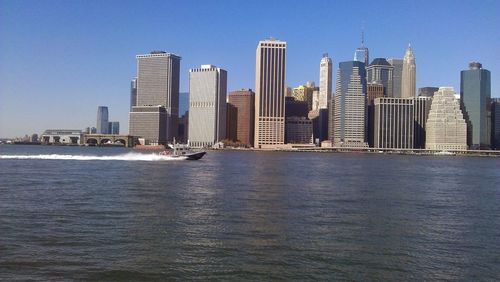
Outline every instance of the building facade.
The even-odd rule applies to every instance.
[[[286,142],[293,144],[313,144],[313,122],[305,117],[298,117],[295,116],[291,117],[286,117]]]
[[[259,41],[256,51],[256,64],[255,109],[255,124],[254,147],[259,148],[271,148],[283,146],[285,141],[285,100],[286,88],[285,84],[286,52],[286,42],[273,39]]]
[[[422,87],[418,89],[418,96],[421,97],[433,97],[434,93],[440,89],[437,87]]]
[[[252,147],[254,142],[255,102],[255,93],[250,89],[241,89],[243,90],[230,92],[228,102],[237,108],[237,140],[246,145]]]
[[[467,150],[467,126],[461,110],[459,101],[455,97],[455,90],[451,87],[440,87],[439,90],[435,92],[426,125],[426,149],[433,150]]]
[[[414,148],[421,149],[425,149],[426,137],[426,123],[432,103],[432,97],[421,96],[414,99],[414,105]]]
[[[116,134],[116,135],[120,134],[120,126],[119,122],[113,121],[108,123],[108,134]]]
[[[130,109],[129,111],[131,112],[133,107],[136,106],[137,106],[137,77],[131,80],[130,91]]]
[[[108,126],[109,118],[108,107],[104,106],[99,106],[97,112],[97,123],[96,127],[97,129],[97,133],[102,134],[108,134]]]
[[[135,106],[129,114],[129,131],[131,135],[139,137],[142,145],[158,145],[167,143],[167,136],[166,132],[167,128],[166,124],[167,118],[166,120],[167,113],[165,107],[161,106]]]
[[[226,107],[226,137],[225,139],[234,142],[238,141],[237,136],[238,114],[238,108],[233,105],[227,102]]]
[[[375,111],[374,118],[374,148],[399,149],[412,149],[414,146],[414,115],[413,111],[414,107],[414,98],[393,98],[386,97],[382,98],[376,98],[374,102]]]
[[[384,97],[394,97],[393,92],[393,71],[394,67],[390,64],[389,64],[385,58],[375,58],[372,62],[366,69],[367,75],[367,83],[381,83],[384,87]]]
[[[384,84],[372,82],[367,84],[367,141],[370,147],[374,147],[374,127],[375,111],[375,107],[374,103],[375,99],[384,97]]]
[[[500,98],[492,98],[491,107],[492,114],[491,117],[492,117],[491,122],[492,127],[491,128],[491,136],[492,134],[491,145],[492,149],[499,150],[500,150]]]
[[[367,147],[366,138],[366,91],[367,87],[365,66],[364,62],[354,61],[339,63],[339,68],[337,72],[336,91],[334,98],[333,129],[333,142],[334,146],[351,147]]]
[[[468,144],[471,149],[489,149],[491,146],[491,101],[491,76],[490,71],[483,69],[481,64],[476,62],[469,63],[469,70],[461,71],[461,87],[460,91],[461,107],[468,126]]]
[[[324,54],[320,62],[320,71],[319,86],[318,109],[328,109],[328,101],[330,100],[332,93],[332,59],[327,55],[329,54]]]
[[[405,53],[403,61],[402,75],[401,86],[401,98],[412,98],[416,97],[416,62],[414,54],[412,49],[410,45],[409,45]]]
[[[401,86],[402,80],[403,60],[401,59],[391,58],[387,60],[394,68],[393,71],[393,84],[392,97],[397,98],[401,98],[401,91],[402,93]]]
[[[201,147],[212,146],[226,138],[226,105],[227,83],[227,71],[212,65],[202,65],[200,68],[190,69],[189,74],[189,120],[188,124],[189,144],[194,147]]]
[[[40,139],[41,143],[46,144],[60,144],[75,145],[82,144],[82,139],[83,133],[81,130],[53,129],[48,129],[43,132]]]
[[[364,45],[364,30],[361,35],[361,46],[356,49],[354,55],[354,59],[352,60],[362,62],[365,64],[365,67],[368,66],[369,62],[369,52],[368,48]]]

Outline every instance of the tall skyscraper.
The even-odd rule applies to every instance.
[[[354,57],[354,61],[356,61],[363,62],[365,65],[365,67],[368,66],[369,62],[369,51],[367,47],[365,47],[364,42],[364,31],[362,31],[361,38],[361,46],[356,49],[355,52]]]
[[[120,127],[119,122],[109,122],[108,125],[108,133],[111,134],[121,134],[119,133],[120,131]]]
[[[269,148],[278,147],[284,144],[285,110],[285,100],[286,88],[285,84],[286,52],[286,42],[273,39],[259,41],[256,51],[256,68],[255,123],[255,137],[254,146],[257,148]]]
[[[374,132],[375,110],[375,106],[374,102],[376,98],[380,98],[384,97],[384,84],[372,82],[367,84],[367,141],[370,147],[374,147]]]
[[[137,106],[137,78],[135,78],[131,80],[130,97],[130,112],[132,112],[132,108],[135,106]]]
[[[492,148],[496,150],[500,150],[500,98],[492,98],[491,107],[492,112],[491,125],[492,125],[491,130],[492,139],[491,140],[491,144]]]
[[[416,97],[416,61],[410,44],[406,50],[405,55],[403,61],[402,78],[401,87],[401,98],[411,98]]]
[[[166,141],[172,141],[177,134],[179,98],[180,57],[176,55],[162,51],[154,51],[149,54],[141,55],[137,55],[137,91],[136,106],[143,107],[151,106],[156,108],[149,111],[145,111],[141,108],[142,115],[149,113],[155,116],[159,113],[156,109],[160,106],[165,107],[165,113],[159,116],[167,119],[159,124],[166,126],[165,130],[166,136]],[[138,132],[133,131],[132,128],[138,128],[131,125],[129,131],[131,135],[140,136]],[[131,118],[138,116],[130,114],[130,124],[136,122]],[[163,131],[163,129],[151,129],[147,131]],[[158,123],[153,123],[150,125],[145,124],[144,126],[152,126]],[[150,140],[155,144],[159,140]],[[134,111],[134,107],[132,107],[132,112]]]
[[[189,144],[194,147],[211,146],[226,138],[226,105],[227,83],[227,71],[212,65],[202,65],[200,68],[190,69],[189,74],[189,110],[188,133]]]
[[[389,64],[385,58],[375,58],[372,62],[366,69],[367,75],[367,83],[375,82],[373,83],[379,83],[383,84],[384,88],[384,97],[393,97],[393,71],[394,67],[390,64]]]
[[[243,90],[230,92],[228,101],[237,108],[237,138],[240,142],[249,146],[253,146],[254,139],[255,105],[255,93],[250,89],[241,89]]]
[[[466,123],[463,117],[459,102],[455,97],[455,90],[451,87],[440,87],[439,91],[435,92],[426,125],[426,149],[435,150],[466,150],[467,148],[466,138],[467,134]]]
[[[477,62],[473,62],[469,64],[469,70],[461,71],[461,88],[460,92],[461,104],[461,108],[468,125],[468,142],[467,142],[471,149],[489,149],[491,145],[491,110],[490,106],[491,92],[491,79],[490,71],[483,69],[481,64]]]
[[[382,98],[376,98],[374,102],[375,107],[374,130],[374,147],[377,148],[400,149],[412,149],[414,145],[414,98],[396,98],[384,97]]]
[[[337,73],[336,88],[336,94],[334,97],[333,136],[334,146],[355,147],[367,147],[365,132],[366,118],[366,93],[367,87],[365,66],[364,62],[352,61],[340,63]]]
[[[109,116],[108,113],[108,107],[104,106],[99,106],[97,112],[97,133],[100,134],[109,134],[108,129]]]
[[[160,105],[161,106],[134,106],[132,112],[128,115],[130,116],[129,131],[131,135],[139,137],[140,143],[143,145],[164,145],[167,143],[166,124],[166,115],[167,115],[165,107]]]
[[[323,57],[320,62],[320,73],[319,86],[318,109],[328,109],[328,102],[331,98],[332,92],[332,61],[328,54],[323,54]]]
[[[414,125],[415,129],[414,136],[414,148],[425,149],[426,137],[426,124],[432,103],[432,97],[420,96],[415,98],[414,105]]]
[[[386,60],[394,67],[393,72],[393,84],[392,97],[397,98],[401,98],[401,88],[402,76],[403,64],[403,60],[401,59],[390,58],[390,59]]]

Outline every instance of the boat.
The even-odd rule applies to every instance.
[[[205,151],[196,151],[192,150],[190,146],[186,144],[176,144],[174,138],[174,143],[172,144],[168,144],[169,149],[160,152],[160,155],[169,156],[175,158],[180,158],[180,157],[184,158],[188,160],[198,160],[202,158],[206,153]]]

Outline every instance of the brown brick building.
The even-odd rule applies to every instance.
[[[233,105],[237,110],[237,118],[236,139],[241,142],[249,146],[253,146],[254,138],[254,126],[255,118],[254,120],[255,108],[255,93],[250,89],[243,89],[239,91],[234,91],[229,93],[229,104]]]

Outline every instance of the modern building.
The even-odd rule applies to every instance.
[[[256,65],[255,110],[255,126],[254,147],[259,148],[273,148],[283,146],[285,139],[285,100],[286,88],[285,84],[286,52],[286,42],[273,39],[259,41],[256,51]]]
[[[292,96],[295,100],[296,101],[303,101],[307,102],[309,111],[313,110],[314,106],[314,93],[317,89],[314,85],[314,84],[309,82],[305,85],[300,85],[292,90]],[[319,96],[318,98],[318,104],[319,102]]]
[[[190,69],[189,74],[189,144],[194,147],[203,147],[212,146],[226,138],[226,106],[227,84],[227,71],[212,65],[202,65],[198,68]]]
[[[394,67],[384,58],[375,58],[372,62],[366,69],[367,75],[367,83],[381,83],[384,87],[384,97],[394,97],[393,92],[393,71]]]
[[[109,118],[108,107],[104,106],[99,106],[97,112],[97,126],[96,124],[97,129],[97,133],[102,134],[108,134],[108,126]]]
[[[161,51],[154,51],[149,54],[139,55],[136,56],[137,61],[136,100],[136,105],[141,111],[141,115],[148,113],[152,115],[151,119],[154,120],[159,115],[166,120],[159,123],[147,124],[143,125],[149,127],[159,125],[166,127],[161,130],[157,128],[142,129],[139,131],[157,132],[161,132],[165,131],[165,139],[163,143],[172,141],[176,135],[178,130],[178,126],[180,63],[181,57],[174,54]],[[131,135],[138,136],[146,138],[135,131],[137,127],[128,129]],[[164,107],[165,112],[158,112],[158,106]],[[144,107],[152,107],[151,111],[144,111]],[[130,125],[138,122],[130,120]],[[159,140],[148,140],[154,143]],[[130,117],[139,116],[130,114]],[[132,107],[132,112],[135,108],[136,107]]]
[[[420,96],[414,99],[414,105],[414,148],[421,149],[425,149],[426,135],[426,124],[432,103],[432,97]]]
[[[130,93],[130,109],[129,111],[131,112],[133,107],[136,106],[137,106],[137,77],[136,77],[131,80]]]
[[[414,98],[396,98],[385,97],[381,98],[376,98],[374,102],[375,111],[374,118],[374,148],[399,149],[412,149],[414,144],[414,115],[413,111],[414,107]]]
[[[109,122],[108,125],[108,134],[114,134],[118,135],[120,131],[120,126],[119,122]]]
[[[309,120],[311,120],[313,124],[313,135],[314,143],[319,145],[322,141],[329,140],[328,133],[329,128],[328,125],[329,120],[328,119],[328,109],[317,109],[317,110],[309,112],[308,116]]]
[[[356,61],[340,62],[337,73],[336,88],[336,94],[334,98],[333,129],[333,145],[344,147],[367,147],[366,138],[366,93],[367,87],[365,65],[363,62]]]
[[[491,76],[490,71],[483,69],[481,64],[477,62],[473,62],[469,64],[469,70],[461,71],[461,88],[460,92],[461,108],[468,126],[468,141],[467,143],[471,149],[489,149],[491,146],[491,105],[490,101],[491,97]]]
[[[286,139],[287,143],[296,144],[313,144],[313,122],[305,117],[298,117],[294,116],[292,117],[286,117]]]
[[[290,117],[294,116],[299,117],[308,117],[309,109],[308,110],[308,105],[306,101],[298,101],[296,100],[292,97],[286,97],[285,100],[285,117]]]
[[[320,62],[320,71],[319,86],[318,109],[328,109],[328,103],[331,97],[332,93],[332,59],[325,53],[322,58]]]
[[[45,130],[41,136],[40,141],[44,144],[57,144],[76,145],[81,144],[83,134],[81,130],[63,129],[49,129]]]
[[[230,104],[231,104],[237,108],[237,137],[236,139],[250,147],[252,147],[254,142],[255,102],[255,93],[250,89],[242,89],[242,90],[230,92],[228,100]]]
[[[367,84],[367,141],[370,147],[374,147],[374,127],[375,111],[375,107],[374,103],[375,99],[384,97],[384,84],[372,82]]]
[[[416,97],[416,61],[410,44],[406,50],[405,55],[403,61],[402,75],[401,86],[401,98],[411,98]]]
[[[179,124],[178,128],[177,141],[181,143],[188,143],[188,125],[189,115],[189,111],[185,111],[184,115],[182,115],[179,119]]]
[[[492,137],[491,142],[492,149],[499,150],[500,150],[500,98],[492,98],[491,107],[492,114],[491,117],[491,125],[492,125],[491,129],[491,133]]]
[[[226,139],[234,142],[238,141],[237,136],[238,115],[238,111],[237,107],[227,102],[226,107]]]
[[[365,67],[368,66],[369,62],[369,52],[368,48],[364,45],[364,31],[362,31],[361,38],[361,46],[356,49],[355,52],[354,57],[354,61],[356,61],[363,62],[365,65]]]
[[[453,87],[440,87],[439,90],[435,92],[426,125],[426,149],[435,150],[467,150],[467,126],[461,110],[459,101],[455,97],[455,92]]]
[[[437,87],[422,87],[418,89],[418,96],[421,97],[433,97],[434,93],[440,89]]]
[[[132,135],[140,138],[142,145],[163,145],[167,144],[167,128],[166,124],[167,120],[167,112],[165,106],[134,106],[132,110],[129,114],[129,131]]]
[[[402,92],[401,88],[402,76],[403,64],[403,60],[401,59],[391,58],[387,60],[394,68],[393,71],[393,88],[392,93],[394,98],[401,98],[401,92]]]

